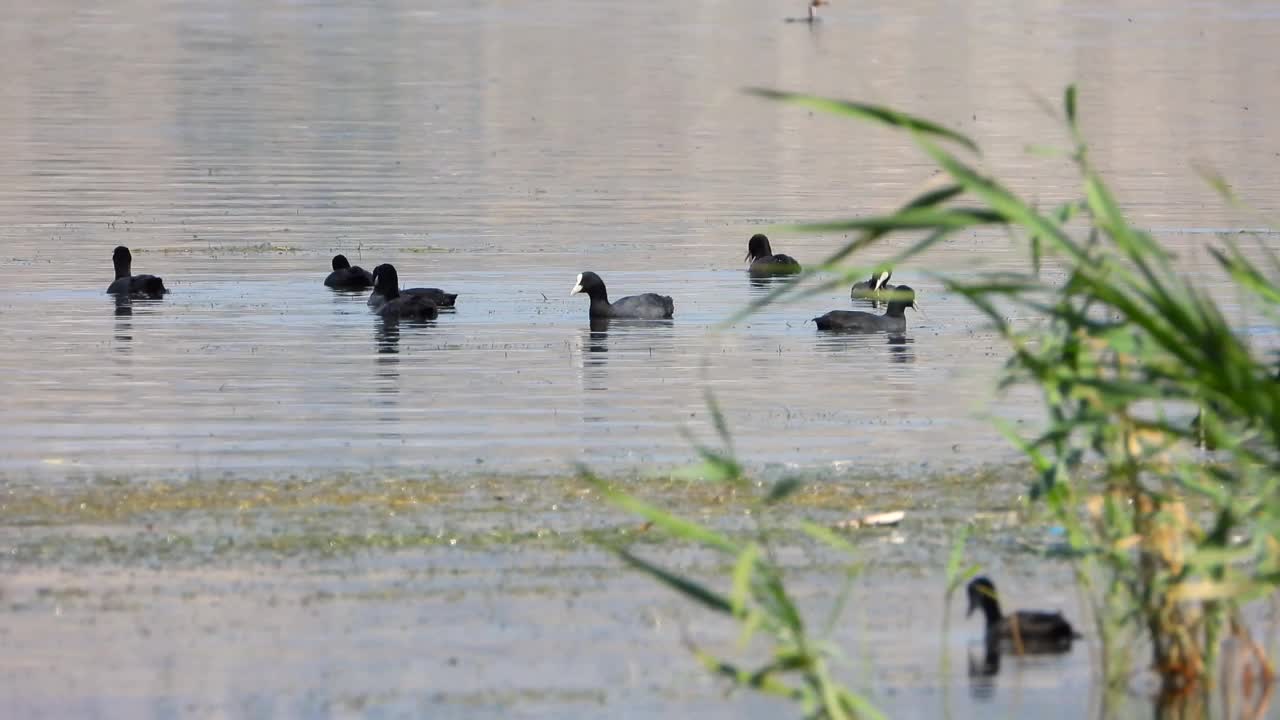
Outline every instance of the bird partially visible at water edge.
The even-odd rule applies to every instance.
[[[749,239],[748,248],[744,261],[750,262],[749,273],[754,276],[786,275],[799,273],[802,268],[797,260],[785,254],[774,254],[767,236],[763,234],[755,234]]]
[[[819,330],[849,332],[879,332],[902,333],[906,328],[905,312],[907,308],[919,309],[915,302],[915,293],[910,287],[903,285],[897,287],[890,297],[886,311],[883,315],[857,311],[832,311],[818,317],[812,318]]]
[[[985,620],[985,638],[989,645],[995,644],[1018,654],[1039,654],[1067,652],[1073,641],[1081,637],[1059,611],[1050,612],[1046,611],[1019,610],[1007,615],[1002,613],[997,593],[993,581],[983,576],[974,579],[967,586],[969,605],[966,617],[971,616],[975,610],[982,610]]]
[[[596,273],[587,271],[579,274],[570,295],[584,293],[590,297],[589,317],[594,319],[603,318],[656,320],[673,318],[674,306],[672,297],[651,293],[625,297],[611,303],[608,299],[607,290],[603,281]]]
[[[390,264],[380,264],[373,271],[375,293],[380,293],[384,301],[375,311],[379,316],[388,321],[397,321],[402,320],[421,321],[434,320],[438,315],[438,310],[435,304],[424,296],[402,294],[399,288],[397,270]]]
[[[108,288],[106,293],[141,298],[159,298],[168,292],[160,277],[146,274],[138,275],[131,275],[132,256],[128,247],[118,246],[114,249],[112,258],[115,272],[115,279]]]
[[[887,268],[872,274],[868,280],[856,283],[851,287],[850,295],[851,299],[883,300],[888,298],[889,294],[896,288],[888,283],[893,271]]]
[[[352,266],[347,258],[341,254],[333,256],[332,263],[332,272],[325,278],[324,285],[337,290],[361,290],[373,286],[373,278],[372,273],[358,266]]]

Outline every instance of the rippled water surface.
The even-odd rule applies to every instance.
[[[718,391],[750,461],[799,463],[990,460],[1005,448],[981,417],[1001,352],[974,312],[907,267],[894,276],[919,288],[927,317],[911,316],[907,339],[820,337],[805,319],[851,304],[842,292],[766,312],[716,335],[709,329],[754,296],[740,264],[746,237],[766,223],[876,213],[905,197],[932,173],[898,135],[745,97],[738,88],[760,84],[889,102],[955,125],[988,146],[992,164],[1038,198],[1066,197],[1073,188],[1062,164],[1027,154],[1024,145],[1062,140],[1034,100],[1079,80],[1088,130],[1139,222],[1172,231],[1240,226],[1193,177],[1190,160],[1219,167],[1261,204],[1275,203],[1277,144],[1266,129],[1278,106],[1258,56],[1274,36],[1268,7],[1077,3],[1018,13],[985,3],[835,6],[818,29],[781,22],[789,6],[777,3],[593,3],[380,5],[194,3],[87,8],[55,4],[14,8],[4,21],[6,75],[0,106],[0,229],[8,278],[0,292],[6,407],[0,461],[7,472],[154,472],[404,466],[456,470],[484,464],[514,471],[557,470],[580,458],[606,466],[678,463],[688,456],[680,426],[704,427],[704,387]],[[460,293],[458,309],[429,326],[386,333],[357,297],[335,295],[319,285],[336,250],[367,266],[393,261],[406,284],[434,284]],[[566,296],[578,271],[599,271],[615,295],[657,290],[675,297],[677,317],[669,326],[588,331],[585,298]],[[105,294],[115,244],[133,247],[136,271],[161,274],[173,292],[163,302],[118,309]],[[1022,261],[1002,236],[960,236],[930,258],[939,267],[1014,268]],[[825,254],[839,237],[775,237],[775,245],[808,262]],[[1175,246],[1197,247],[1212,235],[1173,234]],[[1036,417],[1011,401],[999,412]]]
[[[351,470],[556,475],[580,460],[608,472],[679,465],[693,457],[680,429],[710,433],[704,391],[715,390],[747,462],[841,473],[860,467],[903,474],[1003,461],[1013,456],[986,416],[1038,422],[1033,393],[992,398],[1004,350],[975,312],[928,277],[928,266],[958,272],[1022,267],[1025,260],[1001,234],[962,234],[893,277],[916,288],[926,315],[908,314],[907,336],[822,336],[807,319],[831,309],[853,309],[845,290],[770,309],[725,329],[716,325],[768,289],[749,282],[741,262],[748,236],[772,224],[880,213],[918,191],[935,172],[901,135],[743,95],[754,84],[897,105],[970,134],[986,148],[986,165],[1045,205],[1077,193],[1065,163],[1028,148],[1066,145],[1061,131],[1040,104],[1078,81],[1085,129],[1100,163],[1135,220],[1170,243],[1191,275],[1216,281],[1201,249],[1219,233],[1257,228],[1261,220],[1226,209],[1193,173],[1195,164],[1220,170],[1265,216],[1280,204],[1280,98],[1273,74],[1280,15],[1269,2],[835,2],[817,27],[782,20],[804,13],[804,2],[752,1],[343,3],[182,1],[13,4],[0,19],[0,258],[6,273],[0,288],[1,473],[8,478],[277,476]],[[424,326],[385,327],[359,296],[321,287],[335,251],[368,268],[392,261],[405,285],[435,285],[459,294],[457,309]],[[567,295],[582,270],[598,271],[614,297],[653,290],[674,296],[677,317],[669,323],[590,328],[585,297]],[[163,275],[171,295],[119,306],[103,292],[112,278],[111,249],[131,246],[135,271]],[[813,263],[840,243],[841,237],[773,233],[775,249]],[[689,697],[632,689],[620,701],[643,716]],[[1275,330],[1224,293],[1223,301],[1260,343],[1276,345]],[[565,693],[539,705],[590,717],[594,698]],[[905,246],[901,239],[871,252],[868,265]],[[393,620],[408,624],[415,611],[399,605]],[[657,657],[680,651],[673,634]],[[312,713],[304,699],[283,714]]]

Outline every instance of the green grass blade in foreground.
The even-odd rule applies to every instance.
[[[805,692],[790,686],[776,677],[774,673],[778,668],[772,665],[757,671],[743,670],[732,664],[721,660],[701,650],[695,650],[694,654],[707,669],[730,680],[734,684],[768,694],[797,701],[804,700]]]
[[[874,121],[887,126],[907,129],[923,134],[943,138],[960,144],[975,153],[981,152],[976,143],[965,135],[930,121],[889,108],[869,104],[773,90],[768,88],[752,87],[745,91],[762,98],[795,104],[830,113],[855,117],[860,119]]]
[[[737,553],[740,547],[727,537],[701,525],[678,517],[642,501],[627,493],[618,490],[602,480],[589,471],[580,467],[579,475],[582,480],[596,489],[608,501],[621,509],[643,517],[658,527],[679,538],[695,542],[728,553]]]
[[[760,554],[760,547],[754,543],[750,543],[741,553],[735,565],[730,601],[732,610],[735,617],[741,617],[745,613],[752,583],[755,566]]]
[[[880,233],[913,230],[931,230],[941,228],[957,230],[986,224],[1004,225],[1009,220],[999,212],[978,208],[943,208],[931,207],[903,209],[893,214],[824,222],[797,224],[789,228],[802,232],[835,232],[868,231]]]
[[[679,576],[635,555],[625,548],[616,547],[612,550],[628,564],[642,571],[689,598],[715,611],[732,615],[732,604],[721,595],[699,584]]]

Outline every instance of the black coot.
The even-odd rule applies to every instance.
[[[613,303],[609,302],[605,285],[601,278],[593,272],[584,272],[579,275],[570,295],[584,293],[591,298],[589,313],[591,318],[644,319],[656,320],[673,318],[674,305],[671,297],[650,293],[622,298]]]
[[[890,299],[894,286],[888,284],[892,272],[891,268],[872,274],[869,280],[856,283],[852,286],[850,294],[851,299],[886,300]]]
[[[375,294],[380,294],[384,300],[374,311],[385,320],[392,321],[406,320],[423,321],[435,319],[438,315],[438,310],[435,304],[423,296],[402,294],[398,285],[398,274],[391,264],[382,264],[375,267],[373,274]]]
[[[410,296],[419,297],[429,301],[438,308],[454,308],[457,293],[449,293],[437,288],[410,288],[398,290],[401,296]],[[375,309],[380,308],[387,299],[385,295],[379,291],[375,283],[374,289],[367,301],[368,305]]]
[[[108,286],[107,293],[111,294],[143,298],[161,298],[167,291],[161,278],[153,275],[131,275],[131,266],[132,258],[130,250],[124,246],[119,246],[114,249],[113,256],[113,262],[115,270],[115,280]]]
[[[765,234],[755,234],[749,240],[747,253],[744,260],[750,262],[749,273],[754,276],[787,275],[799,273],[802,268],[796,259],[784,254],[773,254],[769,240]]]
[[[909,287],[904,285],[897,287],[890,297],[885,315],[856,311],[832,311],[813,319],[819,330],[854,332],[882,332],[900,333],[906,331],[905,312],[907,307],[915,308],[914,291]]]
[[[987,646],[999,646],[1017,653],[1049,653],[1064,652],[1070,649],[1072,642],[1080,636],[1060,612],[1020,610],[1008,615],[1002,614],[994,583],[986,577],[978,577],[969,583],[967,589],[969,604],[967,617],[980,608],[984,615]]]
[[[332,272],[325,278],[324,285],[337,290],[362,290],[373,285],[373,278],[372,273],[358,266],[352,266],[344,255],[338,254],[332,258]]]

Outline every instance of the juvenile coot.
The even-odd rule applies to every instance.
[[[749,239],[748,250],[744,260],[750,262],[749,271],[753,276],[782,275],[795,274],[801,272],[801,265],[793,258],[784,254],[773,254],[769,240],[765,234],[755,234]]]
[[[449,293],[437,288],[410,288],[397,290],[401,296],[410,296],[419,297],[429,301],[438,308],[454,308],[457,293]],[[374,309],[379,309],[388,298],[378,290],[376,284],[366,303]]]
[[[579,275],[570,295],[584,293],[590,297],[590,318],[649,319],[668,319],[673,316],[674,305],[671,297],[653,293],[624,297],[613,303],[609,302],[605,285],[601,278],[593,272],[584,272]]]
[[[435,319],[438,315],[438,310],[435,304],[425,297],[418,295],[401,294],[398,284],[398,274],[391,264],[382,264],[375,267],[373,274],[375,293],[381,295],[385,301],[375,309],[379,316],[388,321],[410,320],[423,321]]]
[[[131,275],[131,267],[132,257],[129,249],[124,246],[117,246],[113,253],[113,262],[115,270],[115,280],[108,286],[107,293],[111,294],[145,298],[161,298],[167,291],[161,278],[153,275]]]
[[[851,299],[861,299],[880,300],[889,299],[889,295],[896,288],[888,283],[892,272],[890,268],[871,275],[869,280],[856,283],[852,286],[850,294]]]
[[[833,311],[812,319],[820,330],[855,332],[904,332],[906,327],[905,312],[907,307],[916,308],[914,292],[910,287],[903,285],[897,287],[890,297],[885,315],[856,311]]]
[[[373,278],[372,273],[358,266],[352,266],[344,255],[338,254],[332,258],[332,272],[325,278],[324,285],[337,290],[361,290],[373,285]]]
[[[1060,612],[1019,610],[1007,616],[1002,614],[994,584],[987,577],[978,577],[969,583],[967,588],[969,607],[965,617],[971,616],[976,609],[981,609],[985,618],[986,642],[990,645],[999,645],[1010,649],[1017,653],[1049,653],[1064,652],[1070,649],[1072,642],[1080,636]]]

